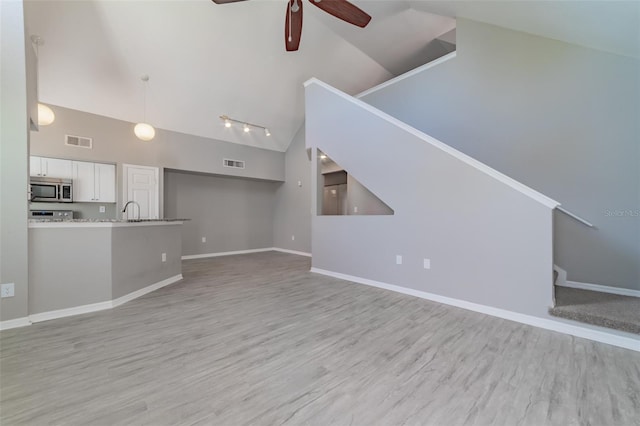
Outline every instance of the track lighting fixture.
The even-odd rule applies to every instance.
[[[232,127],[233,122],[234,123],[242,125],[243,131],[248,134],[252,128],[262,129],[267,137],[271,136],[271,133],[267,127],[239,120],[234,119],[225,115],[221,115],[220,118],[223,122],[225,127],[228,128]]]

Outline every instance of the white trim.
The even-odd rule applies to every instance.
[[[28,317],[21,317],[23,318],[18,318],[10,320],[0,321],[0,331],[2,330],[6,330],[14,328],[22,327],[31,325],[31,322]]]
[[[595,228],[595,225],[594,225],[588,221],[577,215],[559,206],[555,208],[561,212],[567,215],[577,221],[589,227],[594,228]]]
[[[629,289],[617,287],[608,286],[596,284],[586,283],[571,281],[566,281],[563,283],[557,282],[556,285],[564,287],[586,290],[599,292],[619,295],[626,296],[636,297],[640,297],[640,290]]]
[[[95,312],[112,308],[112,301],[102,302],[84,305],[63,309],[34,314],[28,316],[32,323],[35,323],[45,321],[77,315]]]
[[[311,272],[329,276],[340,279],[384,289],[433,301],[497,317],[545,329],[559,332],[640,352],[640,340],[630,333],[609,331],[600,327],[575,325],[564,320],[542,318],[466,301],[447,297],[412,289],[345,274],[334,272],[312,267]]]
[[[564,286],[567,280],[567,271],[557,265],[553,264],[553,270],[557,272],[558,276],[554,284],[557,285]]]
[[[204,258],[225,256],[243,254],[257,253],[260,252],[273,251],[273,248],[269,247],[270,248],[265,248],[244,250],[224,252],[210,253],[191,255],[185,255],[181,257],[182,260],[186,260]]]
[[[161,281],[138,290],[116,299],[102,302],[46,312],[30,315],[29,320],[34,323],[83,314],[105,310],[114,308],[163,287],[176,282],[183,278],[182,273]]]
[[[391,85],[420,73],[426,70],[456,57],[456,50],[425,64],[407,72],[384,82],[371,88],[364,91],[354,96],[359,99],[365,96]]]
[[[154,291],[166,286],[174,283],[183,279],[182,273],[174,276],[161,281],[120,297],[116,299],[112,300],[112,307],[116,307]]]
[[[472,167],[480,171],[517,191],[551,209],[558,207],[560,203],[521,183],[503,174],[481,162],[461,152],[393,117],[374,107],[339,90],[315,78],[311,78],[304,83],[305,87],[315,84],[347,101],[352,103],[380,118],[413,135]]]
[[[312,257],[312,254],[307,252],[298,251],[274,247],[271,249],[274,251],[292,254],[309,257]]]

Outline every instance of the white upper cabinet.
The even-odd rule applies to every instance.
[[[72,179],[73,172],[72,171],[72,161],[70,160],[58,159],[34,156],[30,156],[30,175],[35,176],[55,178],[66,179]]]
[[[95,166],[95,191],[96,201],[107,202],[116,202],[115,183],[116,179],[115,172],[115,165],[96,163]]]
[[[116,202],[115,185],[115,165],[77,161],[73,161],[73,198],[75,202],[100,202],[111,203]]]

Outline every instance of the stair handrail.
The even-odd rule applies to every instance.
[[[560,206],[557,206],[556,209],[572,218],[577,221],[591,228],[595,228],[595,225],[594,225],[588,221],[577,215],[565,209]]]

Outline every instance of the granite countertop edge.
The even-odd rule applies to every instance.
[[[130,220],[120,219],[57,219],[50,220],[42,219],[29,219],[29,228],[67,228],[90,227],[110,227],[133,226],[174,225],[181,225],[182,223],[191,219],[176,218],[176,219],[169,218],[167,219],[134,219]]]
[[[134,219],[130,220],[120,219],[27,219],[30,224],[32,223],[103,223],[122,224],[133,223],[131,224],[140,223],[165,222],[180,222],[192,220],[185,218],[164,218],[162,219]]]

